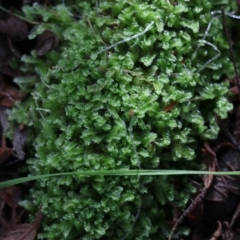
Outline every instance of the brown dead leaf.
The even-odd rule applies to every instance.
[[[6,203],[13,209],[14,209],[18,208],[19,204],[19,202],[21,199],[21,188],[18,186],[11,186],[9,187],[0,189],[0,198]]]
[[[216,171],[216,165],[217,161],[215,152],[213,151],[207,142],[205,142],[204,145],[205,149],[202,150],[205,155],[205,163],[207,167],[208,171]],[[205,188],[209,188],[213,180],[213,175],[204,175],[203,179]]]
[[[10,14],[7,19],[3,20],[0,20],[0,32],[6,34],[14,40],[17,41],[21,41],[28,37],[28,27],[26,23],[21,19],[15,16]]]
[[[20,223],[23,216],[26,211],[23,207],[19,207],[10,211],[8,206],[7,205],[4,201],[1,201],[0,208],[0,224],[1,226],[0,235],[4,232],[6,232],[13,227]]]
[[[3,85],[0,92],[0,105],[6,107],[10,107],[14,106],[15,102],[18,101],[22,101],[26,96],[27,95],[16,88],[9,85]]]
[[[2,139],[2,143],[0,149],[0,165],[4,163],[13,153],[13,149],[11,149],[7,147],[6,146],[5,138],[3,135]]]
[[[2,164],[13,154],[13,150],[8,148],[0,148],[0,165]]]
[[[180,103],[177,102],[173,102],[169,104],[163,108],[163,111],[167,112],[171,110],[178,104]]]
[[[220,221],[217,221],[218,227],[217,228],[213,234],[210,240],[215,240],[219,239],[219,238],[221,235],[222,229],[222,225]]]
[[[36,213],[34,223],[30,224],[21,224],[16,226],[12,228],[8,231],[2,234],[2,236],[0,236],[0,240],[34,240],[35,237],[42,218],[41,209]]]
[[[56,34],[48,30],[46,30],[39,36],[38,36],[36,49],[37,51],[37,55],[39,56],[43,56],[49,51],[56,47],[58,43],[58,38]]]
[[[9,36],[8,38],[8,43],[9,47],[13,54],[15,56],[20,59],[21,58],[21,54],[19,50],[17,48],[15,44]]]
[[[205,200],[214,201],[222,201],[228,197],[229,188],[228,190],[226,179],[221,176],[206,175],[205,174],[203,179],[205,188],[208,189],[208,190],[205,196]],[[215,172],[217,168],[217,158],[216,154],[211,148],[208,143],[205,142],[204,145],[205,149],[203,151],[205,155],[205,159],[204,160],[207,167],[208,171],[212,171]],[[222,146],[222,144],[218,147]],[[216,152],[216,147],[215,150]]]
[[[1,64],[0,67],[0,72],[5,75],[11,77],[16,77],[21,76],[21,74],[20,70],[16,69],[12,69],[10,65],[8,65],[10,64],[6,62],[6,63]]]
[[[238,95],[238,86],[235,86],[231,88],[230,89],[229,91],[234,94],[237,95]]]

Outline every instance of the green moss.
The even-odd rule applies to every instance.
[[[70,3],[66,6],[44,7],[37,5],[24,9],[26,17],[33,19],[37,16],[42,16],[43,24],[35,28],[30,35],[31,39],[46,29],[56,32],[61,42],[57,48],[51,51],[44,57],[37,57],[33,50],[32,56],[24,56],[22,70],[36,72],[38,81],[34,87],[22,78],[15,79],[21,86],[31,92],[31,97],[19,108],[12,109],[11,119],[32,126],[33,130],[40,132],[33,142],[36,153],[35,158],[28,161],[30,171],[32,175],[83,170],[118,169],[200,169],[201,159],[196,155],[200,152],[199,139],[216,139],[219,129],[215,122],[215,115],[225,118],[232,107],[225,98],[229,85],[223,81],[223,74],[233,75],[232,64],[228,57],[228,48],[219,18],[213,19],[210,12],[221,8],[210,1],[180,1],[176,6],[167,1],[151,0],[146,1],[106,0],[100,2],[96,11],[96,2]],[[163,177],[67,177],[44,179],[35,183],[28,200],[22,204],[32,211],[42,204],[44,217],[39,239],[120,239],[127,235],[129,239],[165,239],[170,229],[166,220],[172,221],[172,209],[169,203],[173,202],[183,209],[194,189],[185,178]],[[177,103],[170,111],[163,111],[171,103]],[[212,21],[212,27],[204,37],[208,25]],[[222,53],[218,58],[216,48]],[[182,228],[182,233],[187,235],[187,230]],[[76,21],[76,15],[83,17]],[[77,69],[72,71],[78,65]]]

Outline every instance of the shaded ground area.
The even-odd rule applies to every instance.
[[[1,139],[0,146],[0,181],[4,181],[20,177],[26,175],[18,171],[25,165],[25,161],[29,155],[28,149],[24,148],[25,142],[27,138],[27,128],[23,125],[15,126],[15,130],[12,139],[5,138],[5,133],[10,123],[8,119],[8,110],[15,105],[16,101],[23,101],[28,96],[23,92],[21,92],[13,80],[16,77],[26,76],[30,73],[24,73],[19,71],[19,60],[23,54],[28,54],[34,48],[38,50],[39,55],[44,55],[50,47],[43,44],[49,39],[49,32],[45,36],[37,41],[30,41],[27,37],[34,25],[25,21],[18,17],[10,13],[20,13],[23,5],[26,4],[30,5],[36,2],[47,5],[47,1],[22,1],[0,1],[0,6],[10,11],[0,9],[0,93],[0,135]],[[23,198],[32,184],[26,184],[0,189],[0,239],[16,239],[29,240],[34,239],[42,217],[40,209],[36,215],[35,222],[30,224],[28,218],[28,214],[23,207],[19,207],[19,203]]]
[[[25,160],[31,155],[28,149],[24,148],[25,142],[27,138],[27,128],[23,125],[16,126],[12,139],[6,138],[4,134],[9,124],[7,110],[14,106],[17,101],[24,101],[27,95],[19,90],[13,79],[20,76],[26,76],[31,73],[24,73],[19,71],[19,60],[23,54],[28,54],[32,49],[36,49],[39,56],[43,56],[56,45],[58,41],[56,36],[49,31],[45,31],[36,41],[30,41],[27,37],[29,33],[34,26],[34,23],[28,22],[10,13],[12,12],[20,12],[22,5],[27,4],[33,4],[33,1],[23,1],[0,1],[0,5],[11,12],[0,10],[0,113],[0,135],[1,139],[0,148],[0,171],[1,169],[0,181],[4,181],[20,177],[27,173],[19,171],[25,164]],[[193,182],[196,186],[197,191],[196,196],[193,196],[193,200],[189,201],[189,206],[182,215],[178,212],[178,207],[172,203],[175,215],[171,224],[175,232],[180,224],[185,224],[192,229],[192,235],[188,238],[193,240],[204,239],[240,239],[240,176],[206,176],[203,180],[204,187],[201,187],[202,182],[197,183]],[[221,121],[216,116],[216,120],[222,129],[217,140],[213,142],[202,142],[203,150],[205,157],[205,165],[209,171],[240,171],[240,148],[239,144],[240,140],[240,114],[239,91],[239,77],[236,69],[236,78],[229,81],[231,86],[230,91],[232,94],[229,100],[233,103],[234,107],[227,120]],[[0,189],[0,239],[34,239],[38,227],[41,220],[41,210],[36,214],[36,218],[33,224],[28,223],[28,214],[23,207],[19,207],[19,201],[23,200],[23,196],[31,186],[31,182],[21,185]],[[236,34],[236,29],[229,34],[226,24],[223,24],[228,38],[229,44],[232,45],[231,35]],[[50,4],[50,1],[34,1],[43,4]],[[170,111],[174,104],[167,106],[166,111]]]

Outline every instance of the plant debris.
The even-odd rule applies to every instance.
[[[240,239],[240,176],[216,176],[208,175],[204,177],[204,186],[205,186],[182,215],[176,222],[173,228],[172,233],[175,231],[177,227],[183,220],[187,216],[189,224],[193,230],[191,236],[193,240],[204,239],[209,240],[231,240]],[[230,38],[226,24],[224,11],[222,8],[223,22],[232,58],[236,76],[237,77],[229,82],[235,85],[231,86],[229,91],[236,95],[231,100],[234,107],[233,111],[229,113],[228,120],[220,121],[219,125],[221,129],[218,139],[211,143],[211,147],[209,143],[205,143],[203,151],[205,154],[205,162],[206,166],[209,171],[240,171],[240,105],[239,82],[240,78],[236,66],[233,50],[232,41]],[[172,239],[172,234],[168,238]]]
[[[13,77],[18,77],[32,75],[28,72],[23,73],[19,71],[18,66],[14,66],[14,58],[19,59],[24,53],[28,53],[35,48],[38,57],[44,57],[48,52],[57,47],[59,40],[58,36],[53,31],[47,30],[40,34],[34,42],[27,39],[30,31],[33,26],[11,13],[0,10],[0,115],[1,128],[0,161],[0,167],[5,171],[1,176],[1,181],[18,177],[21,175],[15,167],[14,169],[15,164],[23,165],[26,158],[25,146],[27,137],[27,130],[23,123],[15,128],[12,139],[6,139],[5,133],[9,125],[7,118],[7,110],[15,106],[17,102],[26,100],[27,94],[19,89],[13,81]],[[203,178],[204,187],[199,192],[187,209],[178,220],[177,217],[179,211],[177,206],[174,202],[170,202],[174,212],[173,221],[175,224],[173,228],[173,233],[178,227],[186,217],[188,224],[192,230],[191,239],[196,240],[200,239],[213,240],[229,240],[240,239],[240,177],[236,176],[216,176],[208,175]],[[235,97],[232,101],[234,108],[227,121],[218,123],[225,127],[219,135],[219,139],[213,142],[201,142],[204,146],[203,152],[206,168],[210,171],[240,171],[240,157],[239,153],[240,131],[240,99]],[[0,240],[34,240],[42,218],[41,209],[36,213],[34,224],[25,223],[27,211],[18,204],[23,198],[23,193],[27,187],[22,185],[0,189]],[[137,38],[149,30],[153,26],[153,21],[140,33],[119,41],[100,50],[96,53],[96,57],[101,53],[112,54],[109,50],[121,44]],[[231,85],[230,92],[238,96],[239,94],[239,77],[236,73],[236,79],[230,81]],[[178,101],[172,101],[161,109],[165,112],[170,112],[181,103]],[[21,6],[27,2],[32,4],[34,1],[28,1],[24,1],[20,4],[7,6],[11,10],[19,10]],[[149,59],[142,58],[142,62],[147,68],[155,56]],[[127,114],[131,117],[135,116],[136,109],[131,109]],[[35,1],[48,5],[51,1]],[[112,27],[118,28],[120,24],[112,23]],[[81,65],[81,63],[71,70],[76,71]],[[237,5],[240,10],[240,1],[237,0]],[[134,71],[126,70],[125,72],[130,74]],[[172,3],[175,6],[179,3]],[[7,166],[14,166],[11,169]],[[171,233],[169,239],[173,236]],[[28,47],[22,47],[28,45]]]
[[[36,213],[34,223],[30,224],[19,224],[5,232],[0,236],[0,240],[34,240],[39,226],[42,218],[41,209]]]
[[[8,119],[8,110],[15,106],[17,102],[25,101],[24,100],[27,96],[27,94],[20,90],[18,86],[14,83],[13,78],[29,74],[28,72],[24,73],[19,70],[19,61],[22,55],[28,53],[35,48],[36,50],[36,42],[28,39],[27,38],[32,27],[31,25],[13,14],[14,12],[19,11],[24,4],[29,4],[28,1],[12,1],[10,2],[4,0],[0,2],[1,7],[6,7],[6,11],[0,9],[0,139],[0,181],[4,181],[20,177],[19,169],[25,164],[25,158],[26,154],[24,149],[27,136],[27,132],[24,125],[19,125],[13,133],[12,139],[6,138],[6,132],[11,124]],[[19,202],[23,200],[23,195],[27,193],[30,185],[26,184],[9,187],[0,189],[0,240],[34,240],[42,217],[40,209],[36,215],[35,222],[31,224],[25,222],[28,222],[28,213],[23,207],[19,206]]]

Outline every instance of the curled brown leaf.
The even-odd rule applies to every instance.
[[[57,35],[51,31],[47,30],[46,30],[39,36],[38,36],[36,49],[37,51],[37,55],[40,56],[44,56],[47,52],[51,50],[57,46],[59,40],[58,39]]]
[[[0,198],[6,203],[13,209],[15,209],[19,206],[19,202],[21,199],[21,190],[19,186],[11,186],[9,187],[0,189]]]
[[[27,95],[16,88],[12,86],[8,85],[3,85],[0,92],[0,105],[6,107],[10,107],[14,106],[15,102],[18,101],[22,101],[26,96]]]
[[[13,153],[13,150],[7,147],[5,142],[5,138],[3,135],[2,139],[2,143],[0,149],[0,165],[4,163]]]
[[[21,224],[16,226],[12,228],[6,232],[1,235],[3,236],[0,236],[0,240],[34,240],[39,226],[42,218],[41,210],[39,210],[35,216],[35,220],[34,223],[30,224]]]
[[[26,23],[21,19],[11,14],[9,15],[8,15],[7,19],[3,20],[0,20],[0,32],[6,34],[14,40],[17,41],[21,41],[27,38],[28,34],[28,27]]]

